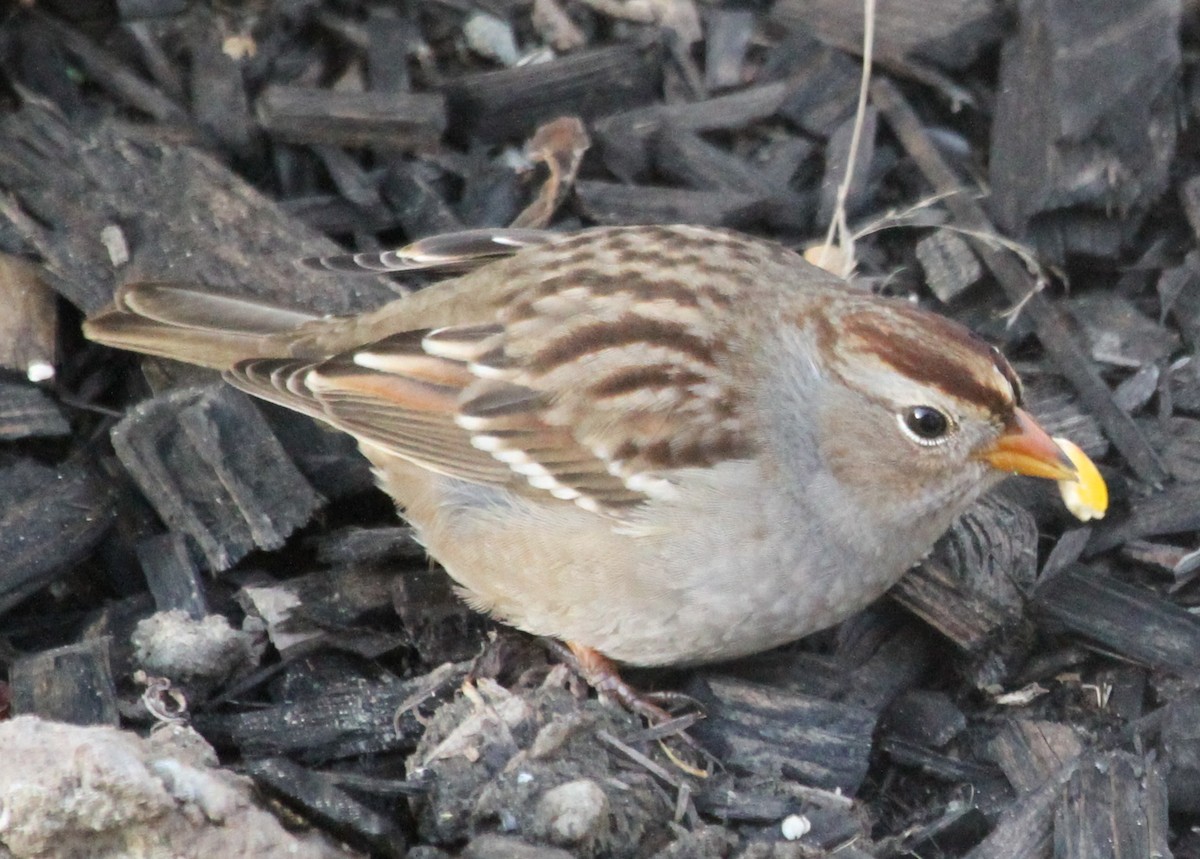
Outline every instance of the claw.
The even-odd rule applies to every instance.
[[[701,710],[700,704],[690,697],[681,693],[669,691],[642,693],[623,680],[615,663],[595,649],[573,642],[564,643],[546,638],[546,645],[577,672],[583,680],[600,694],[617,701],[624,709],[645,719],[652,730],[669,725],[680,731],[695,722],[694,718],[676,716],[667,708],[681,705]]]

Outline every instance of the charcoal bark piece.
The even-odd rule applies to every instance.
[[[305,545],[315,551],[317,563],[328,565],[348,565],[369,566],[394,565],[399,561],[423,560],[427,552],[417,539],[412,528],[406,524],[377,527],[349,527],[319,535],[306,540]]]
[[[9,670],[12,715],[36,715],[46,720],[81,725],[117,725],[119,721],[115,684],[109,656],[110,638],[98,637],[18,659]]]
[[[1200,483],[1180,483],[1131,502],[1130,509],[1123,517],[1113,519],[1097,529],[1088,545],[1086,555],[1091,556],[1135,539],[1194,531],[1200,529]]]
[[[967,728],[966,717],[945,693],[922,690],[911,690],[892,703],[884,716],[883,729],[886,734],[895,738],[933,748],[941,748]]]
[[[1146,436],[1156,448],[1168,470],[1175,479],[1181,482],[1194,482],[1200,480],[1200,420],[1183,417],[1172,417],[1160,420],[1147,419],[1142,422]]]
[[[1194,815],[1200,812],[1200,697],[1193,693],[1185,698],[1171,702],[1163,724],[1161,740],[1165,762],[1168,766],[1167,785],[1170,809],[1173,813]]]
[[[535,167],[528,172],[519,171],[504,159],[487,157],[483,146],[479,146],[461,174],[461,195],[453,210],[466,227],[517,226],[518,219],[525,217],[522,207],[529,202],[533,176],[546,172]],[[536,200],[528,204],[535,210],[543,204]],[[545,224],[525,224],[532,228],[543,228]],[[538,211],[531,211],[530,216],[538,217]]]
[[[996,768],[954,755],[939,752],[921,744],[900,738],[884,735],[877,747],[896,764],[920,770],[923,774],[941,781],[955,783],[994,784],[1003,783],[1003,776]]]
[[[928,560],[910,572],[889,592],[894,599],[944,634],[973,657],[976,685],[987,686],[1003,681],[1022,659],[1031,638],[1024,626],[1025,591],[1031,588],[1035,579],[1037,558],[1037,527],[1029,513],[1021,507],[995,494],[985,497],[958,519],[935,547]]]
[[[987,830],[987,819],[979,806],[978,792],[972,794],[973,804],[951,802],[934,820],[906,829],[901,839],[901,848],[895,855],[924,856],[938,855],[949,856],[961,855],[963,849],[978,842]]]
[[[861,66],[855,59],[839,51],[833,50],[803,31],[796,31],[775,49],[774,64],[769,58],[765,72],[772,77],[782,77],[787,83],[788,91],[778,110],[779,115],[792,122],[805,132],[821,138],[828,138],[838,125],[854,113],[861,81]]]
[[[0,470],[0,615],[53,581],[91,551],[101,540],[115,519],[115,488],[81,460],[72,460],[54,468],[23,460]]]
[[[668,125],[680,131],[695,132],[742,128],[754,122],[774,115],[794,88],[792,81],[776,81],[747,88],[725,95],[699,101],[665,105],[657,104],[620,113],[598,120],[593,127],[605,165],[616,177],[631,182],[650,167],[650,142]]]
[[[790,815],[802,814],[811,827],[804,837],[806,845],[819,845],[828,849],[849,843],[862,843],[869,837],[855,801],[837,792],[804,787],[790,781],[766,780],[752,776],[737,776],[726,770],[718,770],[702,783],[693,797],[697,810],[708,817],[720,820],[726,825],[749,824],[768,828],[768,840],[778,832],[781,822]],[[692,855],[685,852],[668,854],[680,858]]]
[[[255,405],[296,466],[317,493],[332,501],[356,494],[379,491],[369,464],[361,454],[353,437],[284,407],[256,400]],[[164,366],[164,363],[143,362],[143,368]]]
[[[164,612],[175,610],[183,611],[194,620],[201,620],[209,613],[203,581],[187,547],[186,537],[179,534],[170,533],[145,538],[139,541],[136,547],[137,556],[156,606],[157,611]]]
[[[1091,535],[1091,526],[1082,526],[1065,531],[1055,544],[1046,558],[1040,576],[1047,577],[1081,559]]]
[[[313,147],[315,153],[321,160],[333,183],[342,196],[358,207],[368,211],[380,210],[384,205],[378,186],[378,177],[369,174],[350,154],[343,149],[325,144],[320,144]]]
[[[1115,0],[1080,5],[1068,0],[1022,0],[1018,5],[1019,29],[1002,50],[990,159],[990,181],[996,218],[1007,234],[1039,240],[1039,229],[1031,223],[1041,215],[1074,208],[1084,209],[1084,217],[1102,217],[1114,222],[1125,236],[1132,236],[1142,218],[1166,188],[1176,140],[1176,85],[1181,60],[1179,39],[1180,7],[1178,0],[1150,0],[1136,4]]]
[[[1140,313],[1131,301],[1114,294],[1099,293],[1066,299],[1062,305],[1080,326],[1086,343],[1095,361],[1118,366],[1135,368],[1167,358],[1179,348],[1180,342],[1177,334]]]
[[[460,142],[479,139],[485,142],[497,142],[525,138],[539,125],[560,116],[576,116],[586,121],[651,102],[658,95],[662,73],[662,52],[656,42],[646,45],[630,42],[563,56],[549,62],[461,76],[444,85],[449,114],[449,134]]]
[[[414,7],[407,6],[400,9],[388,7],[371,7],[368,12],[366,57],[369,88],[374,91],[391,92],[404,92],[411,89],[411,80],[406,59],[419,47],[421,36],[415,20],[416,11]]]
[[[117,15],[123,22],[130,22],[148,18],[163,18],[172,17],[186,11],[188,4],[187,0],[116,0]]]
[[[797,809],[795,800],[781,793],[776,782],[752,781],[749,786],[740,785],[733,775],[720,770],[703,784],[695,799],[697,810],[710,817],[729,823],[770,824],[780,820]]]
[[[776,193],[780,188],[757,169],[741,158],[708,142],[698,135],[667,123],[652,140],[656,168],[659,173],[692,189],[723,190],[760,195]]]
[[[434,93],[372,92],[351,92],[273,84],[259,98],[256,109],[261,125],[280,139],[288,142],[369,148],[386,152],[428,151],[435,147],[446,128],[446,103],[442,95]]]
[[[820,189],[820,199],[816,217],[818,223],[827,224],[833,219],[840,187],[844,181],[851,159],[850,145],[858,125],[857,117],[849,117],[837,125],[830,135],[825,150],[825,167]],[[862,214],[873,202],[868,192],[872,162],[875,156],[875,140],[878,121],[878,111],[868,106],[859,133],[858,148],[854,154],[853,173],[845,201],[846,216],[853,219]]]
[[[293,530],[304,524],[324,502],[299,472],[248,397],[223,384],[207,388],[180,390],[140,404],[112,429],[113,448],[134,480],[168,527],[191,538],[212,571],[226,570],[253,549],[278,549]]]
[[[223,50],[223,28],[216,15],[199,6],[184,30],[191,58],[189,78],[191,108],[196,121],[233,153],[246,158],[252,155],[256,130],[250,111],[249,103],[240,63]]]
[[[710,91],[732,87],[743,83],[746,54],[757,25],[755,13],[748,9],[714,7],[709,10],[707,16],[707,31],[705,35],[705,88]]]
[[[4,27],[5,80],[0,86],[0,96],[8,106],[17,100],[12,88],[12,81],[17,81],[30,92],[53,103],[68,116],[79,116],[87,109],[82,84],[76,71],[77,63],[57,36],[46,23],[33,16],[21,16],[12,20],[24,22],[25,26],[8,26]]]
[[[877,714],[860,706],[832,702],[731,677],[712,674],[698,679],[687,691],[705,706],[707,717],[690,729],[702,745],[713,751],[724,764],[739,772],[749,772],[767,778],[785,777],[815,787],[855,794],[865,778]]]
[[[1035,289],[1021,262],[1008,251],[1000,251],[984,242],[972,241],[982,260],[995,276],[1009,301],[1021,306],[1025,315],[1032,320],[1039,340],[1059,370],[1079,392],[1084,407],[1099,419],[1112,442],[1125,457],[1138,478],[1150,484],[1159,484],[1166,476],[1163,466],[1128,414],[1117,406],[1108,387],[1088,358],[1061,309]],[[936,192],[946,195],[945,204],[959,227],[988,234],[996,232],[982,207],[969,195],[961,194],[962,181],[940,153],[916,114],[896,86],[878,77],[871,85],[872,100],[885,117],[903,147],[914,160]]]
[[[999,765],[1014,788],[1022,795],[1037,790],[1067,762],[1078,758],[1085,748],[1078,732],[1068,724],[1030,719],[1012,719],[1002,728],[988,746],[989,755]]]
[[[480,652],[490,622],[486,617],[470,608],[454,590],[453,583],[442,569],[416,565],[399,573],[392,579],[392,605],[403,626],[409,641],[426,664],[438,664],[472,658]]]
[[[374,307],[396,294],[383,279],[346,277],[298,268],[295,259],[339,251],[336,245],[291,217],[221,165],[190,148],[164,143],[135,141],[110,124],[76,129],[47,106],[30,102],[17,111],[0,115],[0,137],[8,142],[0,151],[0,189],[8,195],[0,209],[0,236],[19,236],[19,246],[5,249],[38,254],[45,260],[44,277],[55,290],[87,313],[96,312],[109,302],[117,283],[142,278],[193,281],[218,285],[233,293],[323,313],[342,313]],[[130,263],[116,269],[103,240],[105,230],[117,224],[129,239]]]
[[[593,180],[577,182],[576,200],[581,212],[594,221],[604,225],[663,224],[686,223],[728,227],[746,226],[762,215],[767,201],[767,195],[642,186],[632,186]]]
[[[309,228],[329,234],[346,234],[361,231],[376,233],[392,230],[401,223],[389,207],[385,206],[377,210],[364,210],[339,195],[331,194],[313,194],[294,197],[279,201],[281,208],[290,216],[305,224]]]
[[[411,751],[425,730],[415,709],[433,695],[455,686],[467,673],[463,664],[433,683],[427,676],[401,682],[372,683],[358,682],[349,687],[329,687],[314,696],[235,714],[196,713],[193,721],[194,727],[218,745],[237,747],[248,757],[285,755],[304,763],[316,764],[348,757],[394,751]]]
[[[419,161],[397,159],[392,163],[384,177],[381,187],[382,196],[395,214],[409,239],[414,240],[430,235],[461,230],[465,226],[434,185],[437,175],[436,168],[431,164]]]
[[[1135,723],[1145,715],[1146,697],[1150,671],[1142,666],[1121,666],[1104,669],[1096,674],[1095,683],[1103,692],[1105,708],[1116,719],[1125,724]]]
[[[15,256],[0,253],[0,304],[5,310],[0,316],[0,366],[20,372],[33,381],[42,381],[53,376],[57,350],[58,316],[54,294],[38,275],[38,270],[32,263]]]
[[[1122,381],[1114,391],[1114,400],[1124,411],[1133,414],[1142,409],[1150,400],[1158,390],[1161,371],[1157,364],[1147,364],[1139,369],[1131,376]]]
[[[883,0],[875,8],[875,53],[883,60],[925,59],[950,68],[962,68],[971,63],[986,47],[999,41],[1002,34],[1002,12],[995,4],[981,0]],[[824,42],[852,54],[861,53],[863,33],[863,11],[861,5],[831,0],[782,0],[772,7],[771,20],[790,31],[812,32]]]
[[[1163,270],[1156,286],[1164,316],[1169,316],[1176,324],[1185,340],[1193,351],[1200,350],[1200,250],[1194,250],[1186,254],[1182,262],[1177,266]]]
[[[392,818],[379,813],[361,802],[339,787],[332,776],[306,769],[285,758],[276,757],[248,762],[246,771],[262,789],[272,796],[316,823],[350,846],[382,857],[402,857],[406,853],[407,839],[403,831]]]
[[[1179,184],[1178,189],[1180,201],[1184,209],[1184,213],[1195,236],[1200,237],[1200,175],[1195,175]]]
[[[981,652],[996,632],[1013,619],[1006,607],[987,595],[971,591],[955,572],[938,563],[926,561],[906,574],[889,593],[893,599],[937,630],[967,652]]]
[[[152,22],[131,20],[125,23],[123,28],[137,45],[140,63],[163,91],[170,97],[182,103],[184,99],[185,87],[182,71],[174,60],[168,53],[163,43],[161,30]],[[178,4],[186,7],[186,0]],[[160,5],[165,7],[169,4],[165,2]]]
[[[1200,413],[1200,361],[1195,357],[1188,357],[1175,362],[1168,370],[1164,385],[1160,385],[1159,396],[1169,400],[1169,408],[1161,409],[1165,414],[1176,410],[1195,414]],[[1200,299],[1200,290],[1196,295]],[[1200,314],[1196,319],[1200,323]]]
[[[979,281],[983,274],[980,262],[965,239],[952,231],[935,229],[932,233],[919,241],[915,247],[915,253],[925,274],[925,283],[941,302],[949,303]]]
[[[10,441],[27,438],[44,437],[58,437],[70,434],[71,428],[59,407],[44,391],[28,383],[0,379],[0,441]]]
[[[1170,590],[1175,591],[1192,581],[1200,572],[1200,549],[1183,547],[1167,544],[1148,541],[1134,540],[1124,544],[1121,549],[1122,556],[1138,563],[1166,571],[1172,575],[1175,580]]]
[[[366,647],[373,648],[379,643],[369,630],[356,628],[373,616],[389,617],[392,603],[391,590],[392,574],[386,571],[363,567],[344,567],[330,570],[320,570],[271,584],[256,583],[244,586],[239,598],[248,612],[254,611],[267,622],[269,635],[282,656],[327,633],[334,634],[343,630],[346,649],[360,650],[351,643],[360,638]],[[395,635],[386,635],[392,649],[402,639]]]
[[[1036,524],[1027,511],[1001,497],[992,495],[984,497],[959,517],[935,547],[930,557],[956,572],[974,590],[1005,606],[1011,619],[1021,614],[1020,603],[1036,579],[1038,531]]]
[[[1082,208],[1068,208],[1050,211],[1034,216],[1026,233],[1027,243],[1034,246],[1036,256],[1051,263],[1062,263],[1072,256],[1093,257],[1103,259],[1118,257],[1131,238],[1130,231],[1123,221],[1115,218],[1105,211],[1094,211]]]
[[[151,116],[160,121],[194,127],[186,110],[157,87],[144,80],[121,60],[63,21],[46,14],[38,14],[39,21],[53,32],[65,48],[79,62],[90,78],[126,104]]]
[[[1043,859],[1050,854],[1053,834],[1055,809],[1059,802],[1061,788],[1081,765],[1080,757],[1076,757],[1066,761],[1036,789],[1025,793],[1003,813],[993,830],[972,850],[966,855],[965,859]]]
[[[667,123],[654,138],[653,151],[657,172],[690,188],[728,192],[735,195],[744,195],[747,199],[762,198],[759,213],[764,221],[779,229],[803,233],[811,222],[813,211],[812,195],[795,192],[788,187],[789,177],[781,182],[739,157],[707,142],[697,134],[680,129]]]
[[[804,176],[798,176],[805,163],[819,148],[816,143],[806,138],[797,136],[778,137],[766,143],[755,152],[754,160],[759,171],[770,180],[775,188],[791,187],[793,182],[798,179],[804,183]]]
[[[848,662],[852,669],[844,681],[844,689],[837,699],[842,702],[864,707],[877,714],[888,706],[896,697],[917,684],[929,670],[937,644],[931,642],[932,636],[917,623],[901,623],[898,629],[880,641],[872,654],[864,660]]]
[[[1171,856],[1167,841],[1167,790],[1162,768],[1151,756],[1137,755],[1122,751],[1111,751],[1097,756],[1079,767],[1060,791],[1061,800],[1054,817],[1054,859],[1132,859],[1136,857]]]
[[[1171,671],[1193,672],[1200,668],[1200,618],[1144,588],[1117,581],[1081,565],[1072,565],[1039,584],[1032,602],[1038,611],[1074,632],[1095,641],[1106,651],[1115,653],[1122,658]]]

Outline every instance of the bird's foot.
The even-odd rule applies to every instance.
[[[645,719],[652,729],[675,725],[681,731],[702,716],[702,708],[696,700],[681,693],[668,691],[652,692],[640,692],[622,678],[616,665],[612,660],[592,648],[572,642],[563,643],[548,639],[546,644],[590,686],[598,693],[618,702],[624,709]],[[692,712],[680,716],[680,710]]]
[[[716,758],[702,747],[687,731],[704,716],[703,706],[690,696],[674,691],[642,693],[623,680],[614,662],[594,649],[572,642],[564,643],[550,639],[544,639],[549,649],[600,695],[616,701],[627,711],[644,719],[649,726],[634,736],[625,738],[628,743],[656,742],[676,768],[691,776],[705,778],[718,763]]]

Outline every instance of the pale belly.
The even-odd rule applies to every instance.
[[[876,553],[873,557],[823,531],[805,511],[790,509],[788,499],[763,497],[760,482],[719,480],[720,494],[699,493],[693,506],[624,525],[582,510],[571,504],[533,505],[497,491],[388,466],[388,479],[410,483],[394,494],[407,500],[406,512],[432,556],[446,568],[471,605],[528,632],[586,645],[622,662],[646,666],[719,661],[767,649],[837,623],[879,596],[916,560]]]

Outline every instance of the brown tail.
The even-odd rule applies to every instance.
[[[106,345],[223,370],[246,358],[290,357],[289,334],[298,327],[321,318],[315,315],[250,300],[217,294],[180,284],[143,282],[126,285],[116,295],[112,306],[84,323],[83,330],[89,339]]]

